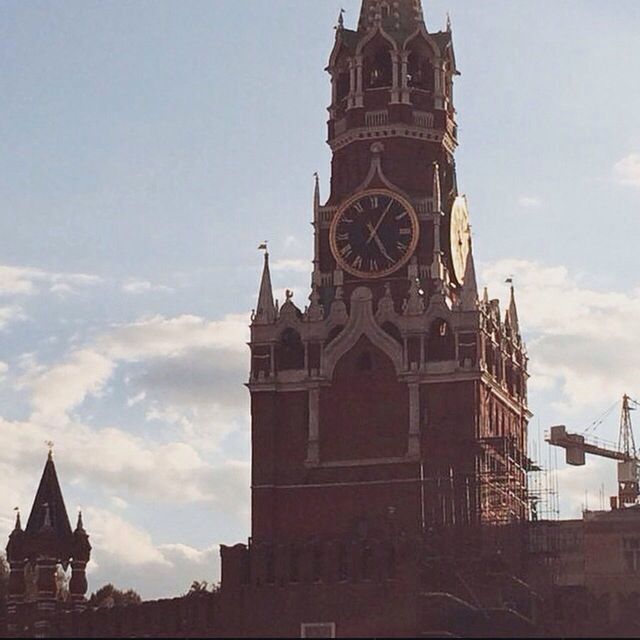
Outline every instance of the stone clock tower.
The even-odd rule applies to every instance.
[[[497,300],[478,294],[466,198],[458,189],[454,157],[458,139],[453,87],[458,74],[450,25],[436,33],[428,31],[420,0],[364,0],[356,31],[347,29],[340,17],[328,68],[332,86],[327,138],[333,153],[330,197],[323,205],[317,183],[313,211],[315,245],[310,303],[298,307],[289,292],[281,306],[273,298],[267,253],[258,300],[251,324],[252,478],[252,544],[271,546],[357,538],[388,539],[442,534],[443,540],[488,525],[516,523],[527,519],[527,359],[513,296],[503,316]]]

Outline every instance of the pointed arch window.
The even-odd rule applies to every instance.
[[[367,59],[365,66],[365,79],[367,88],[381,88],[390,87],[392,83],[392,63],[390,51],[387,47],[380,47],[374,51],[371,57]]]
[[[276,365],[278,371],[299,370],[304,369],[305,354],[304,345],[298,332],[291,328],[287,328],[283,332],[280,337],[276,350]]]
[[[336,97],[338,106],[342,106],[342,103],[347,97],[350,92],[350,74],[348,70],[340,70],[337,75],[336,88]]]
[[[407,83],[409,87],[424,90],[433,90],[434,86],[434,70],[432,64],[424,54],[417,50],[412,50],[409,55],[407,70]]]
[[[448,323],[442,319],[437,319],[432,322],[429,336],[428,353],[428,357],[430,361],[446,361],[455,359],[455,343],[453,333]]]

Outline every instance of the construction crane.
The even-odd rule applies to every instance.
[[[584,434],[568,433],[565,425],[553,426],[545,439],[549,444],[566,449],[566,463],[575,466],[582,466],[586,464],[586,453],[618,461],[618,497],[612,499],[612,506],[628,507],[637,504],[640,493],[640,462],[636,448],[631,419],[631,411],[635,410],[640,404],[625,394],[623,397],[619,435],[617,446],[604,443]]]

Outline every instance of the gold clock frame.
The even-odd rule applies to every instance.
[[[333,256],[339,268],[353,276],[364,279],[377,280],[391,275],[406,265],[414,254],[418,245],[420,233],[420,222],[414,208],[407,198],[388,189],[376,188],[356,193],[340,205],[331,223],[329,236],[330,246]],[[404,256],[396,263],[387,269],[375,272],[371,272],[357,269],[348,264],[341,256],[337,246],[337,228],[345,212],[356,202],[368,196],[376,195],[389,197],[401,203],[409,215],[413,229],[412,240]]]

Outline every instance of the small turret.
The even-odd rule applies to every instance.
[[[462,311],[473,311],[477,310],[479,301],[478,290],[474,259],[471,238],[469,238],[469,253],[468,253],[463,285],[460,300],[460,307]]]
[[[520,336],[520,332],[519,321],[516,302],[515,297],[515,289],[512,281],[511,283],[510,292],[510,301],[509,306],[507,312],[508,322],[512,331],[515,336]]]
[[[72,574],[69,586],[70,594],[76,610],[84,607],[85,600],[88,587],[86,576],[86,566],[89,561],[92,547],[89,542],[89,537],[83,526],[82,514],[79,510],[76,528],[74,532],[72,570]]]
[[[253,317],[253,324],[270,324],[275,322],[277,314],[273,296],[273,292],[270,273],[269,262],[269,255],[266,243],[260,246],[264,251],[264,263],[258,299],[257,307]]]

